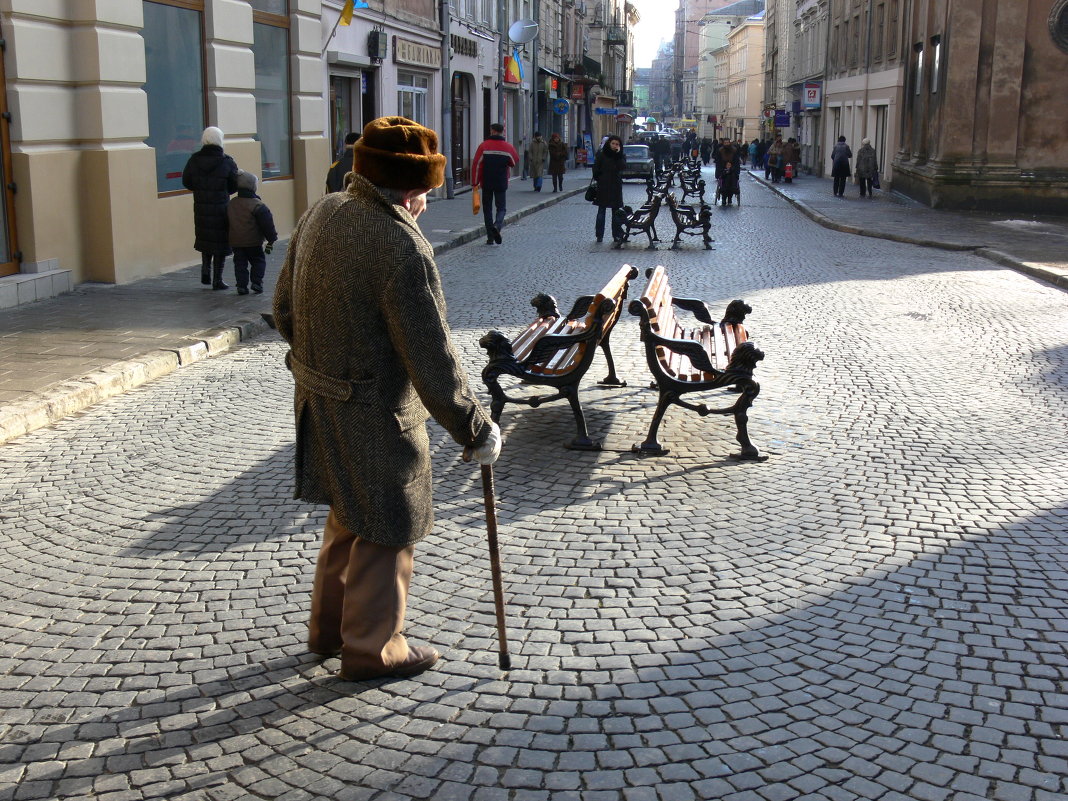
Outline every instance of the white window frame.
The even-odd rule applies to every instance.
[[[427,97],[429,93],[430,78],[428,74],[411,71],[397,71],[397,111],[398,115],[407,117],[422,125],[428,125],[428,106]],[[406,113],[405,104],[406,100],[411,103],[414,114]]]

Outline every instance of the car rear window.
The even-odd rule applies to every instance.
[[[649,149],[645,146],[640,145],[636,146],[624,146],[624,153],[627,158],[632,158],[643,159],[649,157]]]

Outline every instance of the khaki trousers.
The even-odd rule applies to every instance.
[[[309,626],[309,649],[316,653],[329,654],[341,651],[341,673],[387,672],[404,662],[410,650],[402,634],[408,591],[413,570],[414,546],[390,547],[367,542],[342,525],[331,509],[326,522],[322,544],[317,560],[312,596],[312,608]]]

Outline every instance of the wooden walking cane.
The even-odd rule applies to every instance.
[[[480,465],[487,522],[488,543],[499,644],[499,667],[503,670],[510,670],[511,665],[506,636],[504,602],[497,534],[497,524],[495,508],[495,496],[492,465]],[[465,448],[463,455],[464,461],[471,461],[471,448]]]

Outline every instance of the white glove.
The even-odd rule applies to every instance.
[[[495,423],[491,423],[491,429],[487,438],[483,444],[471,450],[471,457],[476,461],[482,465],[492,465],[498,458],[500,454],[502,445],[501,435],[499,426]]]

